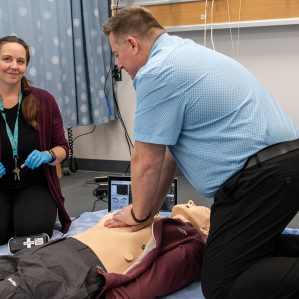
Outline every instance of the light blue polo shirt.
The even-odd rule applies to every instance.
[[[284,113],[279,105],[261,85],[252,74],[236,61],[224,55],[195,43],[193,41],[164,33],[157,39],[152,48],[146,65],[139,70],[133,82],[137,97],[137,102],[135,122],[134,139],[146,143],[161,144],[168,145],[182,173],[199,192],[208,197],[212,197],[217,189],[234,174],[243,167],[249,156],[272,144],[299,138],[299,131],[291,119]]]

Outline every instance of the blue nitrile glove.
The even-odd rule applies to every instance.
[[[3,164],[0,162],[0,179],[4,174],[5,176],[6,170]]]
[[[25,161],[26,166],[31,169],[35,169],[44,164],[50,163],[52,161],[52,157],[50,153],[47,151],[43,151],[43,152],[36,150],[35,150],[31,152]]]

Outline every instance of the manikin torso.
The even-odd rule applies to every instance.
[[[136,232],[132,232],[129,227],[111,228],[104,227],[104,222],[112,216],[112,214],[108,214],[96,225],[73,237],[90,247],[102,262],[108,272],[119,273],[124,273],[140,256],[143,252],[146,246],[152,238],[152,224]],[[188,203],[176,205],[172,212],[172,218],[178,218],[186,222],[191,222],[205,242],[209,229],[210,213],[210,209],[202,206],[197,206],[191,201],[186,202]],[[155,216],[154,222],[162,218],[159,216]]]
[[[75,238],[90,247],[102,262],[108,272],[119,273],[125,272],[136,260],[143,252],[146,245],[152,237],[152,226],[150,225],[136,232],[131,232],[129,227],[113,228],[106,228],[103,223],[110,217],[112,217],[112,213],[105,217],[96,225],[84,232],[76,235]]]

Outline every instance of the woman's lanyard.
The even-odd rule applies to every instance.
[[[19,130],[18,122],[19,114],[22,98],[22,93],[20,89],[18,100],[18,104],[17,115],[14,127],[14,131],[13,135],[12,132],[10,129],[9,125],[8,125],[4,109],[2,99],[0,96],[0,108],[3,118],[5,122],[7,134],[11,145],[13,154],[13,158],[15,162],[15,171],[18,167],[17,168],[18,152],[18,128]]]

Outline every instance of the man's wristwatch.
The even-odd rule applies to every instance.
[[[150,218],[151,214],[151,213],[150,211],[149,215],[142,219],[138,219],[135,215],[132,207],[131,209],[131,215],[133,219],[136,223],[140,223],[139,224],[144,222],[148,220]]]

